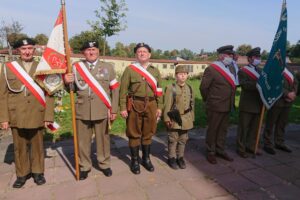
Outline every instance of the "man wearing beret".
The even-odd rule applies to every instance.
[[[234,161],[225,151],[225,142],[230,112],[234,109],[234,103],[236,84],[236,73],[232,67],[233,57],[234,53],[232,44],[227,46],[223,46],[217,49],[218,55],[218,61],[213,62],[210,66],[205,69],[203,77],[201,83],[200,88],[200,92],[202,96],[205,106],[207,115],[208,125],[206,136],[206,140],[207,160],[212,164],[217,164],[216,155],[228,161]]]
[[[276,154],[274,147],[279,150],[290,153],[293,151],[285,144],[284,134],[285,136],[285,128],[288,123],[288,118],[291,107],[296,98],[298,83],[297,79],[294,75],[289,69],[285,68],[283,72],[283,94],[268,111],[267,113],[264,132],[263,134],[264,142],[264,146],[263,148],[265,152],[272,155]]]
[[[166,92],[164,96],[164,121],[167,127],[168,133],[168,154],[169,152],[168,161],[168,165],[173,169],[178,169],[178,167],[185,170],[186,166],[184,159],[184,152],[186,143],[188,139],[188,130],[193,129],[194,115],[194,110],[195,100],[194,93],[191,86],[186,83],[188,76],[189,71],[187,67],[183,65],[177,65],[175,72],[176,83],[171,84],[166,87]],[[177,118],[172,118],[173,115],[169,116],[170,112],[174,111],[174,109],[178,110],[177,114]],[[179,118],[181,120],[175,120]]]
[[[137,62],[133,63],[126,68],[121,78],[120,97],[120,102],[121,116],[126,119],[126,134],[129,139],[129,145],[131,153],[131,171],[135,174],[140,174],[139,157],[139,148],[142,143],[142,150],[143,154],[142,159],[142,165],[149,171],[154,171],[154,167],[151,162],[150,157],[150,146],[152,142],[152,137],[156,132],[157,124],[157,120],[159,120],[162,112],[163,104],[161,82],[161,76],[159,70],[150,64],[151,48],[146,43],[138,43],[134,49]]]
[[[54,98],[48,95],[36,84],[32,78],[38,63],[33,58],[35,50],[35,42],[29,38],[24,38],[17,41],[14,46],[20,54],[20,59],[16,61],[5,63],[2,69],[0,80],[0,106],[1,110],[0,115],[0,121],[2,129],[8,129],[10,126],[13,136],[15,165],[17,178],[13,185],[14,188],[21,188],[29,178],[33,177],[34,181],[37,185],[45,184],[46,181],[44,177],[44,156],[43,139],[44,127],[49,125],[54,119]]]
[[[256,85],[258,79],[260,75],[261,69],[258,67],[261,62],[260,48],[256,47],[247,52],[248,65],[241,68],[238,73],[241,90],[240,100],[239,107],[239,119],[237,139],[237,153],[243,158],[247,158],[248,156],[246,152],[250,153],[254,153],[255,151],[256,136],[259,124],[260,115],[262,107],[262,102],[258,91]],[[260,155],[260,151],[255,152]]]
[[[86,41],[83,45],[81,49],[86,60],[78,62],[73,64],[73,74],[70,73],[65,75],[65,83],[67,84],[75,82],[75,91],[77,94],[77,98],[75,103],[76,107],[76,123],[78,132],[79,152],[80,176],[80,180],[83,180],[87,178],[92,166],[91,153],[91,144],[93,133],[95,134],[95,141],[97,148],[97,157],[98,165],[103,174],[108,177],[112,175],[112,171],[110,167],[110,139],[108,131],[110,123],[116,119],[118,106],[119,92],[119,84],[116,78],[116,74],[113,66],[110,64],[99,60],[99,53],[98,42],[94,41]]]

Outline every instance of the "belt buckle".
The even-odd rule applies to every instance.
[[[144,100],[145,102],[149,102],[149,97],[147,96],[143,98],[145,99]]]

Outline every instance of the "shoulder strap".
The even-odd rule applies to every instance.
[[[171,108],[171,109],[175,109],[176,107],[176,87],[175,83],[172,83],[172,92],[173,102]]]
[[[192,88],[188,83],[187,85],[189,88],[191,96],[190,99],[190,104],[189,109],[192,110],[192,103],[193,95]]]

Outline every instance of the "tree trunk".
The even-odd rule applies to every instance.
[[[105,56],[106,44],[106,34],[104,37],[103,51],[103,56]]]

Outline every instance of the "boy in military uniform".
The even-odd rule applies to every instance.
[[[121,78],[120,97],[120,102],[121,116],[126,119],[126,134],[129,139],[129,145],[131,153],[131,164],[130,169],[135,174],[140,174],[139,157],[139,148],[142,143],[142,150],[143,154],[142,159],[142,164],[148,171],[152,172],[154,171],[154,167],[150,159],[150,146],[152,142],[152,136],[156,133],[157,123],[161,116],[163,104],[161,82],[161,76],[159,70],[150,64],[151,50],[149,45],[142,43],[138,43],[134,49],[134,52],[136,56],[137,62],[133,63],[126,68]]]
[[[264,140],[264,146],[263,148],[266,153],[274,155],[276,152],[274,149],[274,144],[275,142],[275,148],[286,152],[291,153],[292,151],[285,143],[284,135],[285,133],[285,128],[288,123],[288,118],[291,107],[296,98],[298,83],[297,79],[292,72],[291,73],[286,67],[283,72],[283,94],[281,98],[277,100],[270,110],[268,110],[265,125],[263,136]],[[273,140],[274,138],[274,142],[273,144]]]
[[[67,84],[75,82],[75,90],[77,94],[76,105],[76,123],[78,132],[79,152],[80,176],[80,180],[83,180],[87,178],[92,166],[91,155],[91,143],[93,132],[95,135],[95,140],[97,148],[97,157],[98,165],[103,174],[108,177],[112,175],[112,171],[110,167],[110,137],[108,131],[108,124],[116,119],[119,95],[119,86],[113,66],[111,64],[103,62],[99,60],[99,51],[98,42],[94,41],[86,41],[81,48],[86,60],[74,63],[73,68],[73,74],[69,73],[65,75],[65,83]]]
[[[258,91],[256,87],[256,84],[259,77],[261,69],[257,66],[260,64],[261,60],[260,48],[256,47],[247,52],[247,56],[249,64],[241,68],[238,73],[240,85],[242,90],[241,91],[239,107],[239,119],[237,141],[237,153],[243,158],[247,158],[248,156],[246,152],[250,153],[254,153],[255,151],[256,136],[259,124],[260,115],[262,107],[262,102]],[[256,151],[257,155],[261,154],[260,151]]]
[[[15,165],[17,178],[13,185],[14,188],[21,188],[29,178],[33,177],[34,181],[38,186],[46,183],[44,176],[44,154],[43,141],[44,127],[46,127],[52,123],[54,119],[54,97],[45,94],[45,91],[38,86],[33,79],[38,63],[34,61],[35,43],[31,38],[24,38],[17,41],[14,46],[20,54],[20,59],[12,62],[8,62],[3,65],[0,77],[0,121],[2,129],[7,130],[10,126],[13,136]]]
[[[192,90],[191,86],[186,83],[188,76],[188,70],[186,66],[178,65],[175,70],[176,83],[171,85],[167,86],[165,95],[164,96],[164,121],[167,127],[168,131],[168,162],[169,166],[173,169],[178,169],[178,167],[185,170],[186,166],[184,159],[184,152],[186,143],[188,139],[188,130],[193,129],[194,115],[194,93]],[[179,112],[173,112],[176,108]]]

